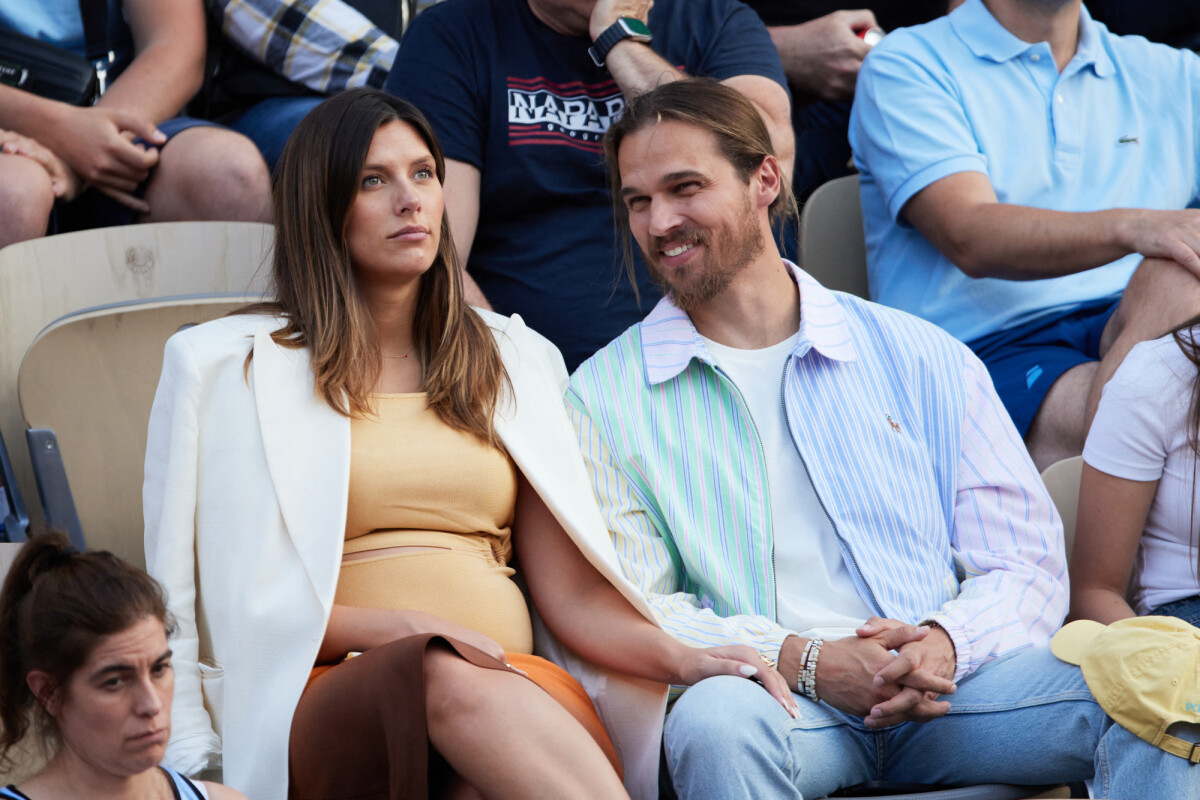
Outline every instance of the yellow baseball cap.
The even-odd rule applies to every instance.
[[[1113,720],[1148,743],[1200,765],[1200,743],[1192,743],[1168,734],[1167,729],[1175,723],[1200,723],[1200,629],[1175,617],[1146,616],[1123,619],[1106,626],[1094,621],[1080,620],[1064,626],[1052,639],[1051,650],[1060,659],[1080,666],[1088,686],[1097,702]]]

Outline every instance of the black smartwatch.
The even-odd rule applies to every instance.
[[[626,38],[639,42],[648,43],[653,39],[647,25],[639,19],[631,17],[620,17],[597,37],[592,46],[588,48],[588,53],[596,66],[603,67],[608,54],[615,45]]]

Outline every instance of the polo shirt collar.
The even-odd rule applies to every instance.
[[[685,369],[693,358],[715,367],[715,362],[687,314],[664,296],[640,325],[643,357],[648,385],[656,385],[674,378]],[[783,262],[791,271],[800,291],[801,323],[792,356],[802,357],[812,350],[831,360],[850,362],[856,360],[857,356],[844,313],[836,296],[793,263],[784,258]]]
[[[968,0],[948,16],[949,22],[957,35],[976,57],[1003,63],[1019,56],[1038,44],[1025,42],[1014,35],[997,21],[981,0]],[[1102,43],[1100,29],[1084,5],[1080,8],[1080,36],[1076,54],[1072,60],[1078,69],[1091,64],[1097,76],[1106,77],[1115,72],[1115,68]]]

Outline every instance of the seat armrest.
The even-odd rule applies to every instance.
[[[45,522],[48,528],[60,530],[67,534],[72,544],[81,552],[86,549],[84,538],[57,439],[52,429],[32,428],[26,431],[26,438]]]

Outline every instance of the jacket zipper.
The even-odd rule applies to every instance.
[[[856,558],[852,549],[845,538],[841,535],[836,524],[817,490],[806,461],[799,448],[787,411],[785,398],[786,376],[788,362],[785,363],[781,379],[781,402],[786,424],[795,450],[803,466],[811,488],[837,539],[849,556],[852,565],[862,584],[866,589],[873,607],[879,616],[885,616],[870,585],[867,581]],[[771,544],[774,548],[774,538]]]
[[[773,522],[773,512],[770,491],[770,484],[764,446],[756,423],[741,390],[727,373],[714,363],[714,370],[724,378],[734,390],[741,404],[742,410],[750,422],[758,448],[758,454],[763,468],[765,495],[767,507],[767,517],[765,521],[771,536],[771,579],[773,594],[773,621],[778,622],[778,586],[775,555],[775,546]]]

